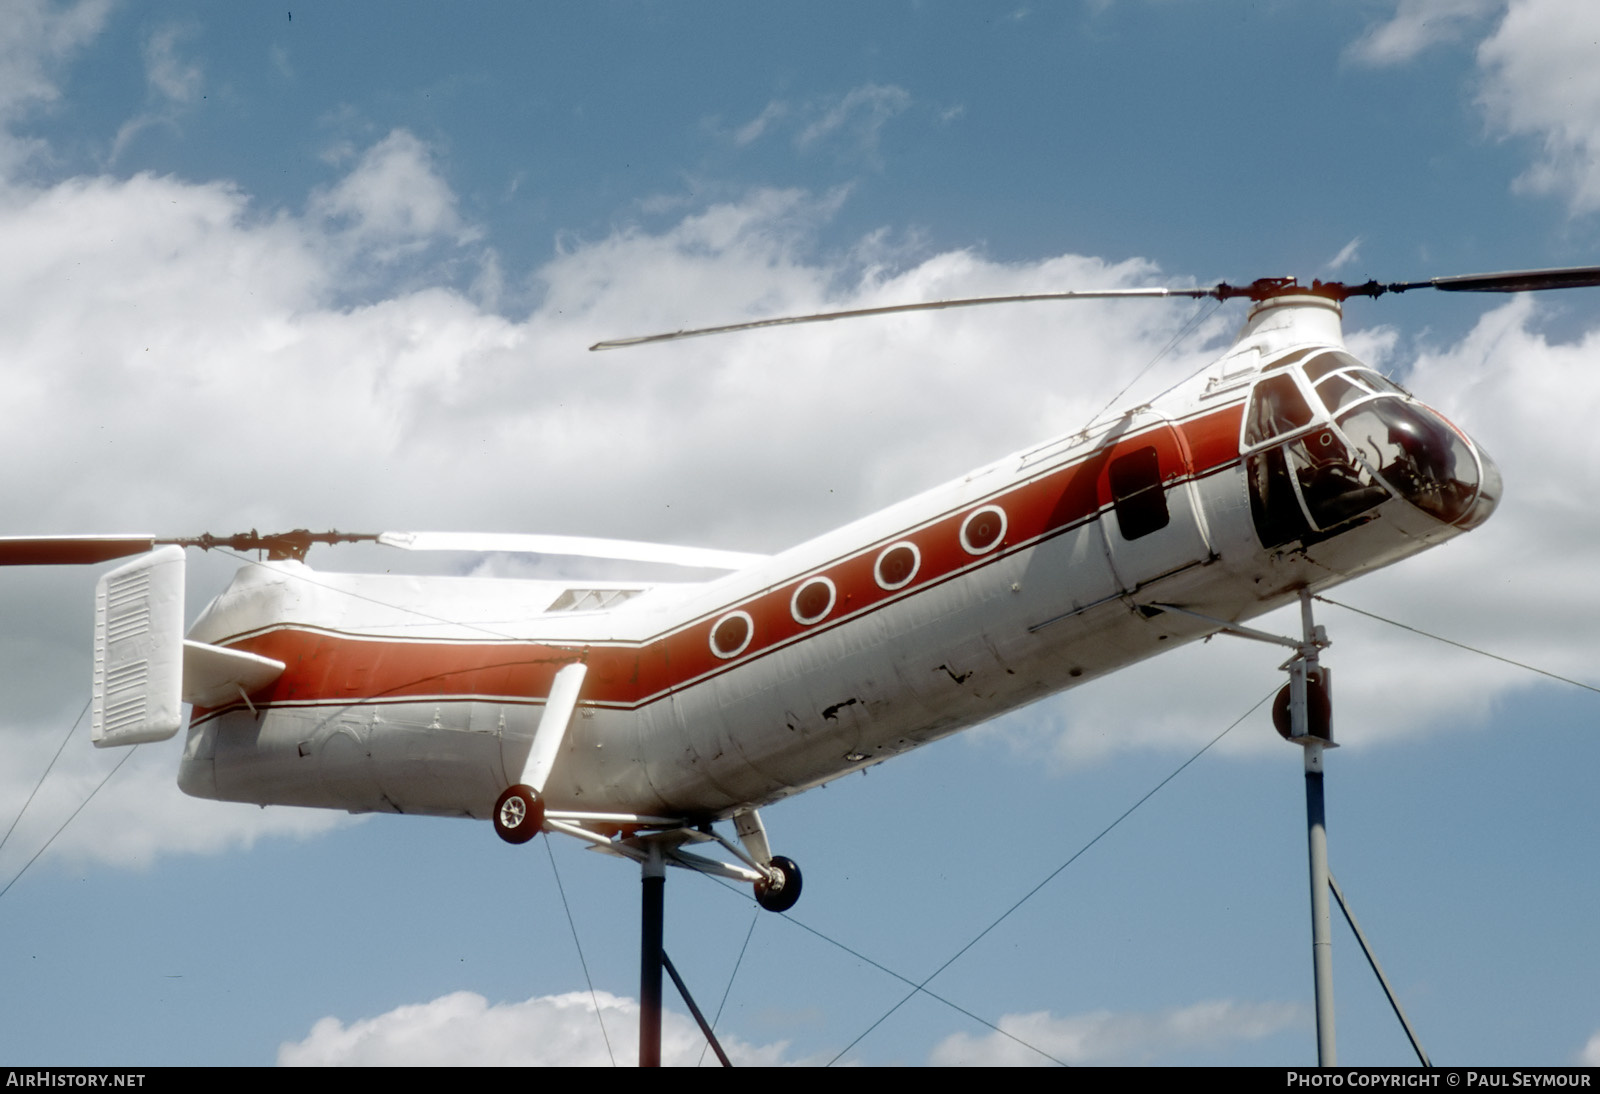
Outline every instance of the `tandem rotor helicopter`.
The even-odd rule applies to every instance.
[[[775,556],[562,536],[447,533],[37,536],[0,538],[0,565],[88,564],[139,556],[102,576],[96,589],[92,735],[100,748],[163,740],[188,730],[177,782],[186,794],[225,801],[486,819],[511,844],[557,833],[642,864],[646,880],[640,1062],[650,1061],[649,1008],[659,1021],[661,877],[667,864],[746,882],[769,911],[793,908],[802,888],[798,865],[772,850],[760,808],[1200,637],[1248,632],[1245,621],[1446,541],[1487,521],[1502,496],[1496,464],[1466,433],[1346,351],[1340,323],[1346,299],[1419,289],[1505,293],[1600,285],[1600,266],[1355,285],[1267,278],[1245,286],[1065,292],[930,302],[752,322],[597,344],[598,349],[795,323],[1006,302],[1140,297],[1247,298],[1251,310],[1233,345],[1204,371],[1151,402],[1107,412],[1083,430],[1038,444]],[[591,556],[723,570],[714,581],[675,583],[341,574],[307,566],[311,546],[361,540],[403,549]],[[263,551],[185,628],[185,547]],[[1315,651],[1321,640],[1307,613],[1298,671],[1291,669],[1296,739],[1327,743]]]

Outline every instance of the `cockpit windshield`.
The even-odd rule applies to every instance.
[[[1466,440],[1441,418],[1348,353],[1327,349],[1259,380],[1247,411],[1243,437],[1253,513],[1263,545],[1271,547],[1330,531],[1397,496],[1444,522],[1470,527],[1485,519],[1496,503],[1500,484],[1491,462],[1479,460]]]
[[[1353,442],[1360,457],[1403,497],[1446,523],[1455,523],[1469,513],[1478,490],[1477,464],[1469,448],[1454,430],[1419,405],[1391,398],[1370,401],[1336,419],[1340,429]]]

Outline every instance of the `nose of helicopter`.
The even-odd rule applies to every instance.
[[[1502,494],[1502,479],[1496,463],[1476,440],[1468,438],[1470,447],[1478,465],[1478,492],[1467,513],[1459,522],[1459,527],[1466,529],[1474,528],[1485,522],[1498,505]]]
[[[1402,490],[1413,503],[1463,531],[1483,524],[1498,505],[1502,491],[1502,479],[1497,465],[1480,444],[1434,408],[1416,402],[1409,407],[1414,413],[1397,413],[1401,408],[1386,408],[1391,440],[1410,456],[1413,474],[1398,476]]]
[[[1436,411],[1398,390],[1358,403],[1335,420],[1365,462],[1393,493],[1442,523],[1466,530],[1485,522],[1499,502],[1502,481],[1497,466],[1483,449]]]

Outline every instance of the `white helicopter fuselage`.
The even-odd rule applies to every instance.
[[[1336,302],[1295,294],[1258,303],[1233,349],[1206,373],[1156,401],[1023,452],[716,581],[682,586],[323,574],[292,560],[248,565],[192,626],[190,639],[282,661],[285,671],[258,692],[193,712],[179,782],[188,794],[232,801],[486,818],[523,768],[558,670],[582,662],[583,686],[543,794],[551,811],[662,816],[699,824],[780,799],[1112,671],[1420,551],[1486,519],[1500,495],[1495,467],[1464,435],[1344,353]]]

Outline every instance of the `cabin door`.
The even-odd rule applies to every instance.
[[[1112,569],[1123,592],[1131,592],[1155,580],[1208,561],[1214,556],[1197,498],[1190,452],[1180,432],[1166,419],[1147,408],[1137,412],[1102,460],[1099,490],[1101,505],[1100,523]]]

